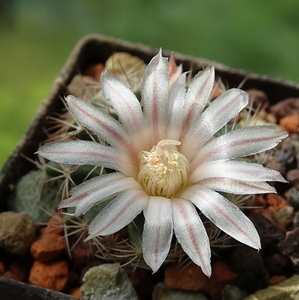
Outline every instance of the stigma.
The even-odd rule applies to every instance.
[[[145,192],[151,196],[160,196],[169,198],[173,198],[176,192],[185,186],[187,181],[189,169],[189,163],[185,156],[176,149],[182,143],[176,140],[170,140],[166,139],[160,141],[149,151],[142,151],[139,155],[139,169],[138,180]]]

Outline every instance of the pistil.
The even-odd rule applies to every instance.
[[[152,196],[160,196],[169,198],[173,198],[176,192],[186,185],[189,169],[189,163],[185,156],[176,149],[182,143],[178,141],[165,139],[158,142],[159,143],[150,150],[152,151],[142,151],[139,155],[139,171],[138,180],[139,182],[147,193]]]

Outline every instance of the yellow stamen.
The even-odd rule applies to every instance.
[[[178,141],[165,139],[158,142],[158,144],[152,148],[150,152],[146,151],[139,152],[139,167],[140,169],[138,177],[139,182],[147,193],[152,196],[160,196],[170,198],[172,198],[178,190],[186,185],[189,169],[189,163],[185,156],[178,151],[176,147],[182,143]]]

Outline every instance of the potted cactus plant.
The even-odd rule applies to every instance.
[[[147,279],[150,272],[166,274],[168,287],[178,288],[167,276],[172,265],[192,262],[203,276],[211,279],[202,290],[196,289],[215,299],[220,296],[219,291],[211,292],[213,266],[219,259],[212,257],[212,252],[222,255],[221,249],[234,248],[238,242],[258,250],[265,245],[260,224],[267,213],[257,213],[251,216],[243,207],[269,206],[272,202],[262,195],[276,193],[276,188],[285,197],[291,193],[284,177],[290,169],[296,169],[295,163],[285,162],[284,149],[279,149],[274,157],[268,152],[288,136],[286,129],[293,134],[287,125],[283,129],[279,120],[285,118],[274,113],[280,100],[297,96],[299,92],[298,85],[230,68],[214,62],[151,48],[92,34],[81,40],[71,54],[49,95],[43,102],[36,117],[1,172],[0,185],[2,195],[1,210],[23,210],[13,195],[19,193],[20,179],[37,170],[33,181],[40,192],[36,201],[49,195],[52,209],[59,205],[61,214],[55,216],[57,223],[51,230],[63,229],[68,251],[74,256],[74,248],[79,245],[88,245],[88,252],[97,263],[116,262],[134,269],[146,269]],[[240,282],[245,273],[228,264],[231,258],[228,253],[224,253],[225,264],[235,274],[232,282]],[[276,225],[287,229],[293,221],[287,220],[283,224],[276,211]],[[297,208],[289,204],[290,210],[284,209],[288,219],[292,217]],[[266,168],[261,165],[265,156],[260,155],[264,151],[275,159],[266,159]],[[268,285],[264,282],[244,292],[251,292]],[[271,164],[276,158],[283,171]],[[82,287],[83,296],[90,297],[89,291]],[[274,253],[285,257],[287,253],[282,250]],[[267,181],[279,181],[278,185],[269,185]],[[30,269],[29,282],[34,283],[33,276]],[[82,268],[86,261],[77,262]],[[269,100],[274,109],[269,110]],[[66,291],[67,283],[60,289]],[[272,270],[266,274],[277,274]],[[75,262],[71,258],[67,264]],[[30,248],[31,255],[36,252]]]

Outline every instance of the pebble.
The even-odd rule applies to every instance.
[[[56,258],[65,250],[66,244],[64,237],[60,236],[60,235],[48,233],[44,233],[40,235],[39,235],[35,241],[31,244],[30,251],[31,255],[33,256],[36,261],[43,262],[47,262],[52,260]]]
[[[289,203],[281,196],[277,194],[271,193],[266,195],[266,203],[270,206],[272,211],[276,211],[280,209],[286,205],[289,205]]]
[[[6,270],[5,264],[1,261],[0,262],[0,275],[2,275]]]
[[[282,173],[279,168],[274,170],[280,171],[282,175],[285,176],[285,173],[292,169],[297,168],[297,152],[296,147],[295,147],[293,138],[294,134],[292,134],[281,142],[280,145],[279,149],[276,150],[273,155],[269,156],[269,157],[266,162],[265,166],[269,168],[271,168],[271,164],[268,164],[268,161],[275,157],[281,165],[281,169],[282,169],[286,170]]]
[[[289,224],[293,221],[294,213],[294,209],[292,206],[288,205],[284,206],[280,209],[278,211],[274,211],[273,214],[273,218],[278,226],[284,231],[288,224]]]
[[[39,234],[31,245],[30,252],[34,259],[40,262],[47,262],[52,260],[58,257],[65,250],[66,246],[66,242],[64,236],[64,228],[61,219],[63,213],[59,212],[50,218],[47,223],[47,226],[40,229]]]
[[[90,268],[85,274],[83,278],[83,284],[80,289],[83,297],[86,300],[138,300],[137,296],[127,275],[123,269],[121,268],[119,264],[115,263],[116,264],[104,264]]]
[[[85,236],[84,236],[77,234],[72,235],[74,236],[68,237],[69,241],[70,251],[70,255],[71,261],[75,264],[77,268],[81,268],[83,269],[87,265],[91,258],[93,249],[92,250],[93,245],[92,245],[88,242],[84,242]]]
[[[293,226],[295,227],[299,227],[299,212],[297,211],[294,217],[293,222]]]
[[[285,230],[285,226],[291,222],[293,217],[294,209],[293,207],[289,205],[289,202],[279,195],[272,193],[263,198],[257,195],[254,199],[253,205],[258,207],[250,210],[251,216],[256,215],[261,215],[272,222],[276,225],[283,231]]]
[[[212,264],[212,274],[210,278],[203,274],[203,273],[199,267],[193,263],[186,266],[176,266],[168,267],[165,271],[165,277],[164,281],[167,286],[174,289],[178,289],[196,292],[203,292],[210,296],[213,299],[219,299],[222,290],[226,284],[233,282],[236,278],[238,274],[234,271],[231,268],[228,264],[224,262],[219,260]]]
[[[253,214],[255,215],[249,215],[250,220],[252,221],[256,228],[259,234],[261,240],[262,248],[263,249],[264,249],[273,245],[280,241],[284,238],[284,235],[282,231],[278,229],[278,228],[274,222],[263,216],[258,214]]]
[[[271,219],[269,220],[274,221],[274,223],[283,231],[285,231],[285,227],[292,221],[294,213],[294,207],[290,206],[289,202],[279,195],[277,194],[271,193],[266,195],[266,202],[268,206],[267,209],[271,211],[272,212]]]
[[[219,299],[221,295],[223,288],[228,284],[234,282],[238,275],[238,273],[232,270],[232,268],[226,263],[222,261],[217,261],[212,264],[212,274],[211,278],[208,279],[207,285],[203,291],[213,299]]]
[[[276,155],[271,155],[269,156],[268,156],[266,161],[264,165],[266,165],[264,166],[273,170],[277,171],[285,177],[286,169],[284,161],[282,161],[281,157],[275,156]],[[275,154],[277,152],[276,150]],[[284,158],[283,156],[282,158]]]
[[[292,147],[293,147],[293,150],[296,163],[292,168],[293,169],[298,167],[299,157],[299,133],[293,133],[291,134],[290,134],[288,139],[290,139]]]
[[[270,102],[268,97],[266,93],[260,90],[252,88],[245,91],[248,93],[249,97],[249,103],[253,108],[261,110],[265,109],[269,106]]]
[[[244,290],[243,290],[236,286],[228,284],[229,285],[226,285],[222,291],[221,298],[221,300],[242,300],[249,294]]]
[[[100,63],[96,64],[94,64],[90,66],[85,70],[83,74],[86,76],[92,77],[93,78],[98,81],[100,81],[100,76],[102,72],[104,69],[104,65]]]
[[[146,270],[139,268],[134,269],[131,267],[126,267],[124,269],[134,289],[135,290],[139,300],[145,299],[149,299],[151,294],[153,290],[152,277],[150,272]]]
[[[298,190],[299,190],[299,168],[295,168],[297,169],[293,169],[287,172],[287,174],[286,178],[289,182],[291,184]]]
[[[47,226],[41,229],[40,232],[55,234],[60,236],[64,236],[64,223],[61,218],[63,217],[63,215],[62,211],[58,211],[54,216],[50,217],[47,223]]]
[[[268,282],[269,285],[276,285],[286,280],[287,278],[285,276],[281,276],[277,275],[272,277],[271,277]]]
[[[244,298],[243,300],[292,300],[298,299],[298,297],[299,275],[293,275],[292,277],[276,285],[273,285],[266,288],[267,289],[260,290],[251,295]]]
[[[36,235],[36,225],[32,219],[27,213],[23,212],[19,213],[9,211],[0,213],[0,248],[4,250],[9,253],[17,255],[21,255],[25,254],[28,250]]]
[[[278,119],[280,119],[286,116],[298,113],[299,109],[299,98],[287,98],[270,107],[270,112]]]
[[[288,189],[287,196],[287,200],[294,209],[298,211],[299,207],[299,194],[298,190],[294,187],[292,187],[289,191]]]
[[[231,265],[239,274],[234,283],[241,288],[251,293],[257,290],[266,286],[268,281],[268,274],[266,269],[264,265],[263,259],[261,253],[254,249],[244,245],[234,248],[231,258]]]
[[[299,114],[290,114],[292,115],[288,115],[280,119],[279,124],[280,125],[286,129],[289,133],[297,133],[299,130]],[[299,102],[299,99],[298,100]]]
[[[60,261],[44,263],[39,262],[35,261],[30,271],[29,279],[29,283],[37,286],[50,289],[56,291],[62,291],[67,284],[69,272],[68,271],[68,264],[64,261]]]
[[[152,300],[208,300],[208,299],[203,293],[197,292],[191,292],[169,288],[166,284],[165,284],[161,282],[156,285],[155,285],[152,297]]]
[[[171,288],[192,291],[203,291],[207,285],[208,281],[208,277],[201,271],[200,267],[193,263],[191,263],[186,266],[170,266],[165,269],[165,275],[164,282],[167,286]]]
[[[269,272],[276,275],[278,274],[282,274],[290,269],[290,259],[286,256],[279,252],[275,252],[275,253],[270,254],[266,257],[265,262],[266,265]]]
[[[18,261],[14,261],[9,265],[7,270],[4,272],[2,276],[9,279],[13,279],[19,281],[24,282],[28,279],[28,275],[29,271],[27,267],[22,263]]]
[[[299,245],[299,227],[297,227],[291,231],[287,232],[285,237],[278,245],[278,247],[281,252],[281,253],[290,258],[291,261],[295,268],[299,271],[299,253],[298,249]]]

